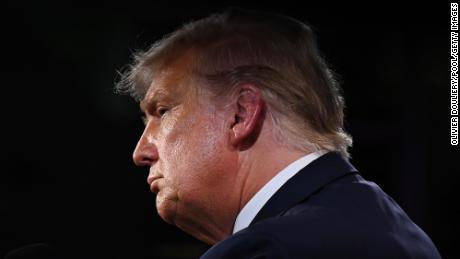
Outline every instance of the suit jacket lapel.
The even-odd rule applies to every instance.
[[[306,199],[318,190],[332,181],[345,175],[357,173],[357,170],[337,152],[330,152],[315,160],[305,167],[283,185],[268,201],[262,208],[251,223],[250,225],[267,218],[276,216]]]

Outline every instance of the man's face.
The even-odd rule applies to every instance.
[[[231,226],[236,214],[238,201],[234,190],[235,186],[236,158],[228,142],[229,129],[227,129],[225,112],[211,105],[209,101],[195,90],[180,67],[163,71],[151,86],[141,104],[146,116],[146,126],[133,155],[136,164],[150,167],[148,182],[153,192],[157,193],[156,202],[157,211],[165,221],[176,225],[185,231],[204,241],[212,242],[210,237],[217,233],[208,233],[216,230],[222,232],[228,232],[232,229],[218,229],[224,226]]]

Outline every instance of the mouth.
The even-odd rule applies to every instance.
[[[147,183],[149,184],[151,192],[158,193],[159,191],[159,180],[163,178],[161,175],[157,175],[155,176],[149,176],[147,179]]]

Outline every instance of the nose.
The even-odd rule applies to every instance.
[[[151,139],[150,141],[149,138],[145,136],[145,131],[144,133],[139,140],[135,149],[133,153],[133,159],[134,163],[138,166],[152,166],[158,159],[158,151],[156,146]]]

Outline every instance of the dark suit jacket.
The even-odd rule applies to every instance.
[[[335,152],[330,152],[312,162],[287,182],[274,194],[257,215],[248,228],[242,230],[215,245],[201,257],[206,259],[215,258],[239,259],[244,258],[405,258],[440,258],[438,251],[430,239],[406,214],[395,201],[380,189],[375,183],[364,180],[350,163]]]

